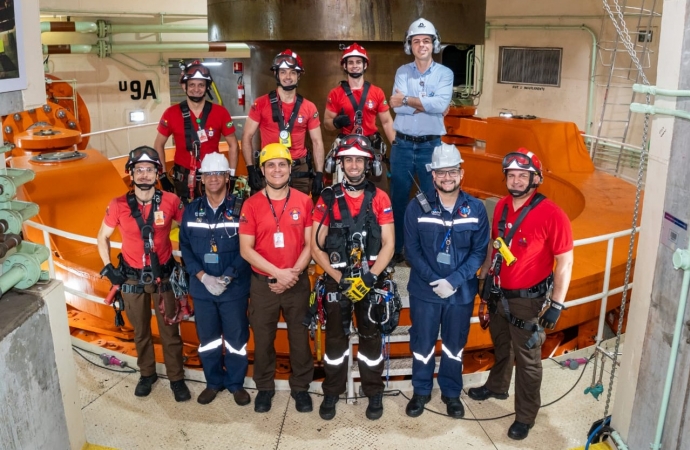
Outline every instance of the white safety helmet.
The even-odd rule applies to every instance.
[[[406,33],[404,44],[404,50],[406,54],[411,55],[411,37],[418,35],[428,35],[432,37],[433,41],[433,53],[439,53],[441,49],[441,40],[440,35],[432,23],[424,18],[421,18],[411,23]]]
[[[426,165],[427,171],[430,171],[444,168],[455,167],[463,163],[460,153],[455,145],[443,143],[435,148],[432,155],[432,163]]]
[[[203,173],[212,172],[229,172],[229,166],[228,161],[226,157],[220,153],[215,152],[208,154],[203,158],[199,172]]]

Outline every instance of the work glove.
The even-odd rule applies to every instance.
[[[456,291],[449,282],[445,279],[440,279],[430,283],[430,286],[433,286],[433,291],[441,298],[447,298],[454,294]]]
[[[263,184],[260,172],[254,165],[247,165],[248,179],[249,184],[250,188],[254,191],[258,191],[263,188]]]
[[[371,272],[368,272],[362,276],[362,280],[365,285],[369,290],[373,288],[378,278],[375,274]]]
[[[313,201],[317,201],[323,189],[323,172],[315,172],[315,176],[312,183],[312,189],[311,193]]]
[[[491,319],[487,302],[486,300],[482,299],[479,306],[478,313],[478,317],[480,324],[481,328],[484,330],[488,328]]]
[[[357,302],[361,300],[366,296],[370,289],[365,284],[361,277],[351,278],[347,278],[343,277],[339,284],[339,288],[341,291],[342,295],[344,295],[353,302]]]
[[[120,268],[116,268],[110,263],[104,267],[100,273],[101,276],[107,277],[113,286],[117,285],[121,285],[125,283],[128,278],[121,272]]]
[[[547,301],[539,315],[539,325],[546,329],[554,329],[557,322],[560,316],[561,312],[564,308],[563,304],[547,299]]]
[[[214,296],[218,296],[222,294],[226,289],[226,285],[219,277],[211,276],[205,273],[202,276],[201,281],[209,292]]]
[[[333,124],[335,128],[340,129],[344,127],[347,127],[351,125],[351,121],[348,115],[343,114],[336,116],[333,120]]]

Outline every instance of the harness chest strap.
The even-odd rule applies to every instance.
[[[180,103],[180,107],[184,123],[186,146],[187,150],[192,154],[194,160],[198,160],[200,156],[200,149],[201,143],[198,134],[194,129],[191,118],[191,112],[187,100]],[[205,101],[204,107],[200,118],[199,119],[199,129],[201,130],[205,129],[205,125],[212,108],[212,102]]]
[[[348,97],[352,105],[354,111],[355,125],[361,128],[362,121],[362,117],[363,109],[365,104],[369,89],[371,85],[368,81],[365,81],[361,98],[359,104],[355,101],[353,93],[350,87],[348,81],[341,81],[341,86],[344,91]]]

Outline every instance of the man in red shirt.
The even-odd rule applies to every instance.
[[[356,42],[344,49],[340,62],[347,76],[347,81],[342,81],[339,86],[329,92],[324,115],[324,127],[331,131],[339,131],[338,139],[351,134],[358,134],[365,135],[370,141],[376,153],[376,159],[381,160],[385,155],[385,146],[376,126],[376,118],[378,117],[387,139],[392,143],[395,138],[395,131],[393,127],[393,120],[390,113],[388,103],[382,89],[364,80],[364,75],[370,63],[366,50]],[[383,176],[384,186],[387,186],[384,170],[382,175],[372,177],[377,181]],[[372,176],[372,172],[368,172],[368,176]],[[333,150],[338,145],[334,143]]]
[[[259,170],[254,165],[255,158],[252,141],[258,129],[261,135],[261,149],[272,143],[280,143],[289,149],[292,160],[291,186],[316,199],[323,186],[324,149],[317,108],[312,102],[304,98],[296,92],[298,82],[304,71],[301,58],[289,48],[275,56],[271,69],[276,79],[278,87],[270,93],[260,97],[253,103],[246,121],[242,137],[242,151],[247,167],[250,186],[254,192],[262,189],[263,184]],[[311,156],[304,142],[308,131],[313,147]],[[311,184],[312,170],[314,179]]]
[[[526,438],[534,423],[541,404],[540,389],[542,377],[541,346],[545,338],[545,329],[553,329],[560,315],[570,282],[573,262],[573,237],[569,219],[561,208],[536,191],[543,180],[543,167],[536,155],[523,147],[503,157],[503,170],[510,195],[500,200],[495,209],[493,221],[491,249],[480,271],[480,293],[489,311],[488,316],[484,313],[484,304],[480,309],[480,319],[485,327],[487,318],[494,346],[495,362],[484,386],[469,389],[468,396],[475,400],[485,400],[490,397],[506,400],[515,362],[515,420],[507,433],[510,438],[518,440]],[[504,251],[508,248],[515,260]]]
[[[169,235],[173,221],[182,222],[183,204],[175,194],[160,191],[154,188],[158,176],[162,171],[162,164],[154,148],[143,146],[131,151],[125,168],[132,178],[133,190],[127,194],[113,199],[110,203],[97,237],[99,254],[105,265],[100,275],[106,276],[112,284],[120,286],[126,312],[135,334],[134,340],[137,352],[137,363],[141,376],[134,393],[141,397],[149,395],[153,384],[157,381],[156,365],[151,327],[151,304],[153,300],[167,374],[176,402],[190,400],[191,395],[184,381],[182,342],[177,324],[167,325],[163,313],[176,311],[177,301],[170,285],[169,278],[175,264]],[[110,238],[117,226],[123,239],[119,267],[115,268],[111,261]],[[163,312],[159,306],[163,302]]]
[[[176,194],[186,203],[201,195],[201,186],[200,179],[197,175],[201,160],[207,154],[219,151],[219,143],[222,135],[228,144],[228,157],[231,177],[233,176],[238,162],[238,144],[232,119],[228,111],[224,107],[204,100],[213,82],[209,69],[197,61],[195,61],[182,71],[180,83],[188,99],[166,109],[157,128],[158,133],[154,143],[154,147],[165,167],[165,155],[164,148],[170,135],[174,135],[175,149],[173,172],[173,182]],[[195,189],[190,192],[192,185]]]
[[[346,388],[348,366],[350,325],[353,306],[357,321],[357,331],[359,335],[358,359],[363,391],[369,400],[366,417],[371,420],[378,420],[384,411],[382,402],[384,386],[382,375],[384,367],[381,332],[371,315],[370,310],[375,300],[374,286],[382,288],[378,278],[388,265],[394,252],[394,229],[391,203],[387,194],[364,178],[374,159],[374,151],[366,136],[350,135],[341,139],[335,155],[342,167],[344,175],[342,183],[325,189],[314,210],[312,232],[312,257],[326,272],[326,291],[340,300],[324,302],[327,316],[326,328],[325,379],[322,385],[324,398],[319,410],[320,418],[330,420],[336,415],[335,405]]]
[[[240,254],[252,267],[248,315],[255,342],[253,379],[258,390],[255,402],[255,412],[269,412],[275,391],[274,381],[276,357],[274,344],[278,322],[281,310],[287,326],[290,356],[291,373],[289,381],[297,412],[312,412],[312,401],[308,391],[313,375],[313,357],[309,343],[308,329],[301,325],[309,307],[310,283],[306,270],[311,260],[310,248],[312,200],[305,194],[289,186],[292,159],[289,150],[283,144],[273,143],[263,148],[259,157],[259,163],[266,181],[266,187],[245,201],[240,218]]]

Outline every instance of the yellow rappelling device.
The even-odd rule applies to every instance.
[[[507,266],[510,266],[515,263],[517,259],[512,253],[509,248],[501,237],[497,237],[493,242],[493,247],[500,253],[504,260]]]

